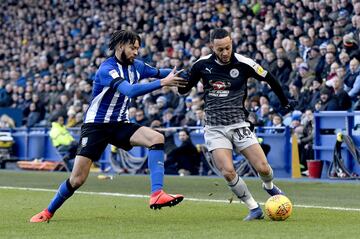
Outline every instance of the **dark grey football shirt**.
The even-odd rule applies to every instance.
[[[248,78],[252,77],[261,81],[267,81],[276,94],[278,95],[282,104],[286,105],[288,102],[281,89],[279,83],[265,70],[261,66],[251,59],[239,54],[234,53],[229,64],[222,64],[217,61],[215,54],[211,54],[201,58],[195,62],[190,71],[189,76],[189,84],[184,88],[179,88],[179,94],[187,93],[200,79],[204,86],[205,114],[205,124],[210,126],[227,125],[244,122],[247,118],[248,113],[244,107],[244,102],[247,95],[247,82]]]

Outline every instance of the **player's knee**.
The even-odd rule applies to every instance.
[[[262,163],[258,164],[258,173],[265,175],[271,174],[270,173],[271,171],[270,166],[269,164],[265,162],[260,162]]]
[[[85,182],[86,181],[86,177],[78,176],[71,176],[69,180],[71,185],[75,190],[82,186]]]
[[[235,170],[227,169],[222,169],[221,172],[224,177],[226,180],[226,181],[230,182],[236,177],[236,173]]]

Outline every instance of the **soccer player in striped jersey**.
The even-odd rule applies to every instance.
[[[150,170],[151,187],[150,208],[157,209],[167,206],[174,206],[183,200],[183,195],[169,195],[163,191],[164,165],[164,139],[163,135],[149,128],[129,122],[127,111],[130,98],[140,96],[165,86],[174,86],[183,87],[188,83],[183,79],[177,76],[176,69],[156,69],[136,59],[141,42],[140,36],[131,31],[121,30],[113,33],[109,43],[110,50],[114,50],[114,55],[103,62],[97,71],[93,85],[93,97],[89,107],[84,117],[84,123],[82,127],[78,150],[73,170],[69,178],[61,184],[56,194],[46,209],[31,218],[29,222],[42,222],[49,221],[57,210],[87,179],[92,162],[98,160],[108,144],[128,150],[135,146],[144,146],[149,148],[148,159],[148,166]],[[144,84],[138,84],[139,79],[150,78],[163,78]]]
[[[263,213],[259,205],[253,198],[244,181],[239,176],[234,169],[232,153],[233,149],[243,154],[250,163],[254,166],[263,182],[263,188],[271,195],[284,194],[277,186],[273,184],[273,172],[271,167],[268,163],[265,155],[254,133],[250,130],[251,126],[247,120],[248,113],[243,105],[247,95],[247,80],[251,77],[261,81],[267,82],[278,97],[284,109],[284,113],[292,110],[293,106],[285,96],[279,83],[265,70],[253,60],[239,54],[233,52],[231,35],[224,29],[214,29],[210,36],[210,42],[213,53],[203,57],[196,61],[192,67],[189,74],[189,82],[186,87],[178,89],[180,94],[186,94],[201,80],[204,86],[205,112],[205,138],[206,146],[211,153],[216,166],[222,174],[227,182],[229,187],[239,199],[245,203],[250,210],[249,214],[243,219],[247,221],[264,218]]]

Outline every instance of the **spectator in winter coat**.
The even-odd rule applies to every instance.
[[[353,58],[350,62],[350,70],[351,74],[349,77],[345,76],[345,83],[347,87],[345,87],[345,89],[350,97],[353,99],[351,100],[356,100],[357,96],[359,96],[360,92],[360,65],[359,61],[355,58]]]
[[[343,111],[350,110],[352,105],[352,103],[351,99],[348,94],[344,89],[344,87],[343,80],[337,76],[333,78],[333,82],[334,96],[336,98],[338,106],[338,110]]]
[[[334,111],[338,110],[338,103],[335,97],[333,97],[330,89],[325,86],[321,89],[320,94],[320,106],[321,104],[319,111]]]
[[[198,175],[199,173],[200,159],[200,155],[197,149],[190,139],[190,135],[188,131],[183,128],[179,133],[179,140],[181,141],[181,145],[175,149],[171,151],[168,155],[164,165],[165,167],[165,173],[171,174],[190,175]]]

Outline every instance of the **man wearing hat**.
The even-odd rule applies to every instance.
[[[315,72],[316,67],[319,62],[321,58],[320,50],[319,46],[315,45],[314,45],[309,52],[308,60],[307,62],[309,67],[311,71]]]
[[[313,80],[315,79],[315,75],[310,69],[308,64],[304,62],[305,63],[301,63],[298,70],[299,71],[299,75],[302,83],[302,87],[303,86],[307,88],[310,88],[311,85]]]
[[[322,111],[335,111],[339,109],[338,104],[336,100],[332,95],[332,93],[330,89],[328,87],[324,86],[323,87],[320,92],[320,105],[321,105],[319,110]]]
[[[315,105],[320,99],[320,91],[322,84],[322,80],[318,78],[315,78],[312,83],[311,87],[310,88],[310,98],[309,105],[311,109],[315,109]]]
[[[344,48],[347,54],[351,57],[354,55],[359,48],[357,43],[355,39],[354,40],[354,35],[351,33],[343,36],[343,42]]]

